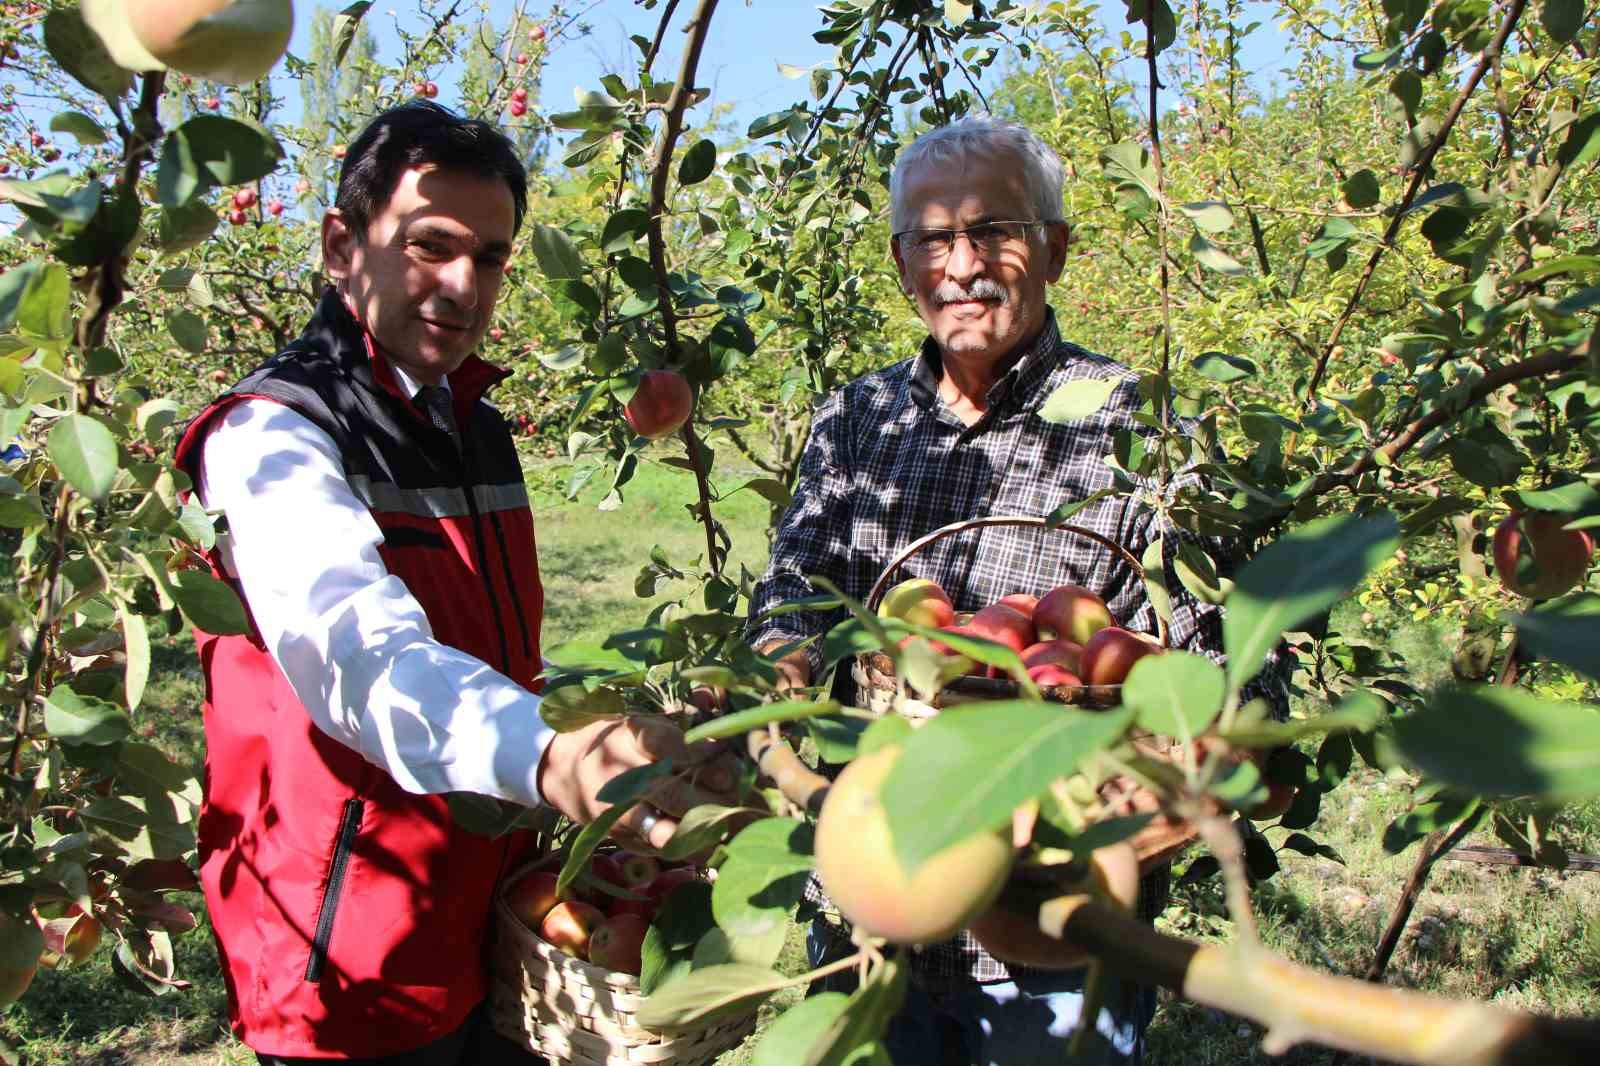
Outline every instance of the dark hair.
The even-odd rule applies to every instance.
[[[362,131],[349,147],[341,168],[335,205],[354,234],[364,238],[371,219],[388,201],[405,170],[426,165],[506,181],[514,199],[514,232],[520,230],[527,204],[527,175],[511,141],[491,123],[461,116],[440,105],[425,101],[411,101],[378,114]]]

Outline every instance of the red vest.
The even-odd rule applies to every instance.
[[[234,1033],[255,1051],[286,1057],[365,1057],[397,1054],[426,1045],[458,1028],[486,992],[485,945],[495,881],[510,858],[511,842],[474,835],[453,823],[445,797],[405,793],[390,776],[317,728],[254,630],[246,636],[195,635],[205,679],[206,788],[198,832],[202,883],[223,966]],[[177,460],[198,485],[203,441],[217,414],[244,398],[267,398],[291,407],[331,434],[353,490],[366,501],[384,536],[381,557],[421,604],[439,640],[474,655],[531,690],[541,667],[538,642],[543,603],[531,515],[511,433],[502,417],[480,397],[508,373],[472,357],[450,377],[462,450],[418,414],[349,312],[329,290],[303,336],[205,409],[184,431]]]

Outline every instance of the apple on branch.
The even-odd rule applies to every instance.
[[[635,392],[624,408],[624,416],[629,426],[637,435],[653,440],[669,435],[679,429],[689,418],[693,408],[693,393],[688,383],[681,374],[672,370],[649,370],[642,374]]]
[[[1561,595],[1584,581],[1594,549],[1593,541],[1588,531],[1563,529],[1572,517],[1553,513],[1514,511],[1496,527],[1493,542],[1494,565],[1507,591],[1534,599],[1550,599]]]

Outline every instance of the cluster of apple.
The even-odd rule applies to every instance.
[[[1069,698],[1087,690],[1090,697],[1103,702],[1113,697],[1109,687],[1123,684],[1135,661],[1163,649],[1153,637],[1118,626],[1102,598],[1082,586],[1061,585],[1039,597],[1019,593],[1005,596],[959,623],[951,599],[935,581],[918,577],[897,584],[884,597],[878,608],[879,616],[1000,643],[1018,652],[1031,680]],[[1001,677],[1001,670],[979,664],[967,670],[972,675]],[[946,655],[960,655],[959,651],[934,640],[934,649]]]
[[[522,877],[505,889],[504,900],[520,922],[544,940],[568,954],[609,970],[640,974],[642,944],[649,924],[668,895],[675,889],[700,877],[690,865],[665,866],[655,857],[619,852],[592,856],[588,872],[591,889],[577,892],[574,898],[563,899],[557,890],[558,876],[553,872],[533,872]]]

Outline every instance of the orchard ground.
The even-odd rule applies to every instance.
[[[1600,874],[1521,870],[1446,861],[1436,866],[1389,971],[1390,983],[1555,1015],[1600,1015]],[[106,946],[78,973],[42,973],[22,1001],[0,1012],[0,1031],[20,1048],[30,1066],[244,1066],[255,1059],[226,1033],[224,994],[208,930],[203,927],[176,939],[179,974],[194,983],[188,991],[152,1000],[126,990],[112,974]],[[595,510],[605,485],[592,482],[577,503],[567,503],[558,491],[571,472],[564,462],[546,462],[530,469],[546,595],[545,644],[599,639],[644,616],[649,607],[633,595],[634,576],[657,544],[680,566],[704,550],[703,533],[681,506],[693,496],[689,473],[645,463],[618,512]],[[1282,852],[1282,873],[1256,888],[1255,903],[1263,937],[1271,947],[1301,962],[1346,974],[1363,972],[1415,856],[1415,848],[1391,857],[1380,846],[1386,825],[1412,804],[1414,778],[1358,770],[1325,801],[1313,834],[1339,851],[1346,865]],[[1260,1030],[1236,1019],[1179,1001],[1164,1001],[1150,1033],[1150,1066],[1322,1066],[1333,1058],[1329,1052],[1303,1048],[1276,1060],[1259,1051]],[[162,639],[140,720],[156,723],[156,741],[172,753],[196,761],[202,749],[199,710],[202,689],[188,636]],[[1449,675],[1447,625],[1379,612],[1367,638],[1388,642],[1411,662],[1413,683],[1423,688]],[[1178,891],[1161,924],[1182,936],[1224,940],[1232,935],[1216,880]],[[762,565],[766,502],[745,492],[718,506],[738,548],[729,570]],[[1600,804],[1568,809],[1559,824],[1563,841],[1574,850],[1600,852]],[[805,967],[799,932],[792,936],[779,967],[797,974]],[[800,997],[788,991],[763,1010],[767,1019]],[[720,1060],[727,1066],[749,1062],[749,1044]],[[718,482],[736,486],[742,472],[724,468]],[[1482,832],[1476,843],[1498,844]],[[1276,844],[1286,831],[1268,830]]]

